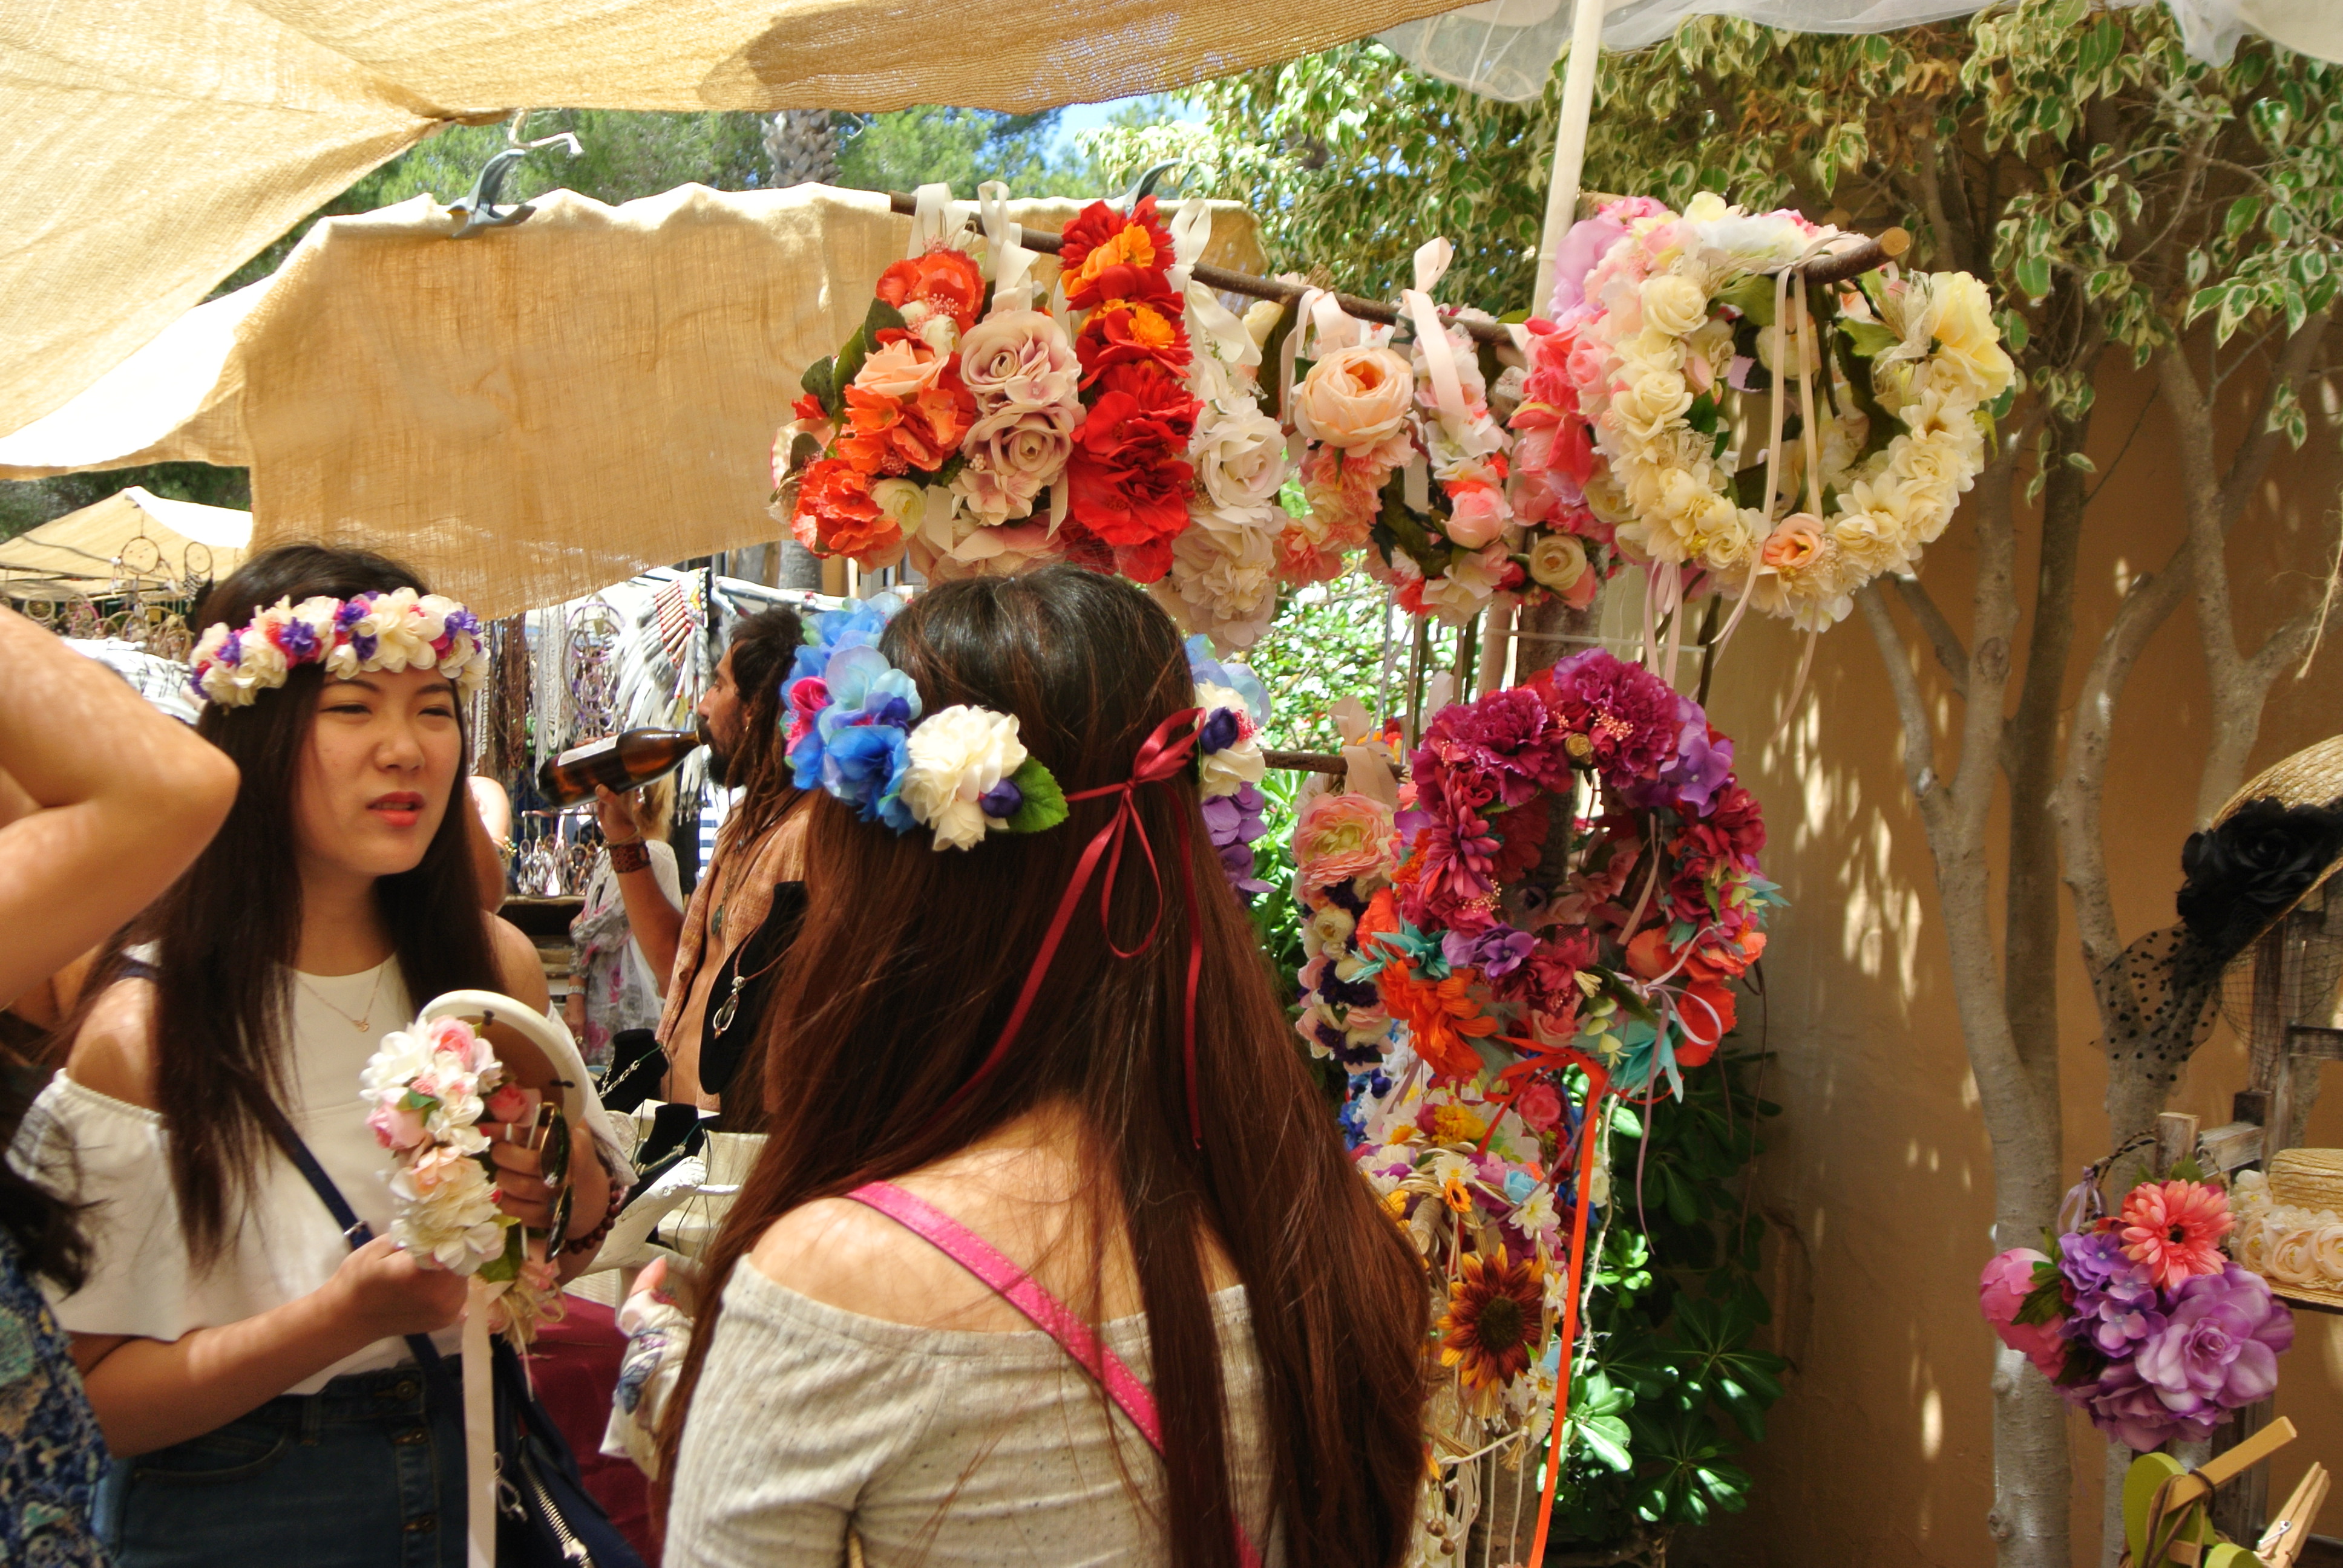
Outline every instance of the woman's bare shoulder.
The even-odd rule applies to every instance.
[[[506,994],[543,1012],[549,1009],[549,989],[536,943],[510,921],[491,913],[483,917],[488,921],[491,946]]]
[[[65,1070],[73,1081],[115,1100],[150,1110],[159,1109],[155,1080],[154,1035],[156,988],[148,979],[133,978],[116,980],[94,1002],[72,1041]]]
[[[856,1201],[840,1198],[815,1201],[790,1211],[768,1226],[749,1258],[760,1274],[792,1292],[847,1312],[916,1327],[997,1332],[1028,1326],[1020,1315],[941,1251],[894,1221]]]

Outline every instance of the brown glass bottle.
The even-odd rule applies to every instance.
[[[590,800],[598,785],[623,793],[650,782],[679,767],[701,742],[692,731],[641,728],[575,747],[545,762],[538,773],[538,786],[544,797],[558,807]]]

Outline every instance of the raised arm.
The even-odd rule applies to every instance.
[[[41,982],[142,910],[196,858],[225,819],[235,799],[239,776],[234,763],[193,731],[156,711],[119,677],[11,610],[0,612],[0,765],[19,789],[5,793],[24,812],[0,827],[0,928],[10,934],[0,945],[0,1006]]]
[[[683,922],[683,911],[661,886],[625,799],[598,786],[598,811],[606,838],[611,847],[613,868],[627,913],[630,935],[641,951],[660,995],[664,998],[673,970]]]

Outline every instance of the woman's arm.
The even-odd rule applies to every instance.
[[[206,845],[233,804],[239,778],[233,762],[189,729],[156,711],[118,676],[11,610],[0,612],[0,765],[35,809],[0,826],[0,928],[10,934],[0,947],[0,1006],[34,986],[106,938],[167,887]]]
[[[618,866],[620,846],[644,844],[625,798],[597,786],[597,809],[606,839],[613,849],[613,868],[626,910],[630,935],[641,951],[661,997],[665,996],[679,943],[684,912],[659,884],[647,849],[642,849],[640,862],[630,867]]]
[[[457,1321],[467,1299],[464,1277],[422,1265],[385,1236],[351,1253],[324,1287],[275,1309],[222,1327],[196,1329],[172,1342],[121,1336],[74,1334],[73,1352],[110,1451],[118,1459],[152,1452],[214,1430],[377,1341],[437,1331]]]
[[[541,1152],[501,1141],[494,1130],[500,1124],[484,1120],[481,1126],[492,1140],[490,1150],[501,1194],[500,1208],[541,1230],[548,1221],[557,1190],[540,1179]],[[610,1182],[596,1154],[590,1131],[582,1126],[571,1128],[568,1180],[573,1190],[567,1236],[584,1236],[599,1226],[609,1206]],[[491,931],[505,993],[543,1012],[549,1008],[549,990],[534,942],[509,922],[493,919]],[[580,1269],[588,1258],[570,1260]]]

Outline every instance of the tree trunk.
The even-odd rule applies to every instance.
[[[764,146],[772,166],[772,188],[782,189],[804,183],[834,184],[838,174],[839,142],[832,115],[829,110],[787,110],[773,114],[763,136]]]

